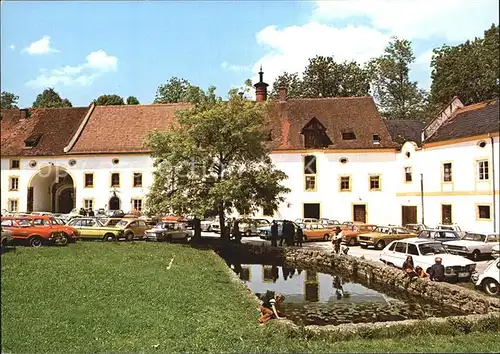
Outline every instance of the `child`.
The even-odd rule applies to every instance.
[[[263,302],[259,309],[261,311],[261,315],[258,321],[262,324],[266,323],[273,318],[280,319],[284,318],[278,311],[276,307],[283,302],[285,298],[283,295],[279,294],[274,295],[274,292],[268,291],[261,299]]]

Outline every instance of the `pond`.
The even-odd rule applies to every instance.
[[[409,298],[404,296],[389,296],[340,276],[321,273],[311,270],[302,270],[280,265],[242,264],[227,263],[254,293],[264,294],[268,291],[284,294],[285,302],[281,305],[281,309],[287,318],[298,324],[307,325],[336,325],[344,323],[364,323],[421,319],[432,317],[441,317],[467,314],[457,310],[426,302],[422,299]]]

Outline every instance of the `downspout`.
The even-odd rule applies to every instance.
[[[495,233],[497,232],[496,225],[497,222],[496,217],[496,191],[495,164],[494,143],[494,138],[492,137],[490,133],[489,132],[488,136],[490,139],[491,144],[492,162],[492,177],[493,181],[492,185],[493,193],[492,192],[493,198],[493,232]]]
[[[424,218],[424,197],[423,180],[423,173],[420,174],[421,180],[420,178],[421,196],[421,210],[422,214],[421,217],[421,221],[422,225],[425,225]]]

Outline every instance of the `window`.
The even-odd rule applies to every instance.
[[[132,199],[132,206],[133,210],[142,211],[142,199]]]
[[[412,182],[412,168],[410,167],[405,167],[405,182]]]
[[[411,255],[417,255],[417,256],[419,255],[417,247],[415,244],[410,244],[409,242],[408,247],[407,253]]]
[[[370,186],[369,187],[370,191],[379,191],[381,190],[380,185],[380,176],[370,176],[369,179]]]
[[[315,191],[316,189],[316,176],[317,170],[316,157],[313,155],[306,155],[308,156],[304,156],[304,170],[305,186],[305,190],[308,191]]]
[[[85,173],[85,182],[84,187],[87,188],[92,188],[94,185],[93,181],[94,183],[93,177],[94,177],[93,173]]]
[[[9,190],[12,191],[18,191],[19,183],[19,178],[17,177],[10,177],[9,180]]]
[[[345,132],[342,132],[342,140],[356,140],[356,137],[353,131],[349,131]]]
[[[380,144],[380,136],[377,134],[373,134],[372,137],[373,144]]]
[[[443,166],[443,182],[452,182],[452,163],[444,163]]]
[[[481,181],[489,180],[489,165],[487,160],[482,160],[477,162],[478,170],[478,176]]]
[[[18,200],[14,199],[10,199],[9,198],[8,203],[9,212],[18,212]]]
[[[112,173],[111,176],[111,186],[114,187],[119,187],[120,185],[120,174],[118,173]]]
[[[340,190],[343,191],[349,191],[351,190],[350,181],[350,176],[342,176],[340,180]]]
[[[452,219],[452,205],[444,204],[442,206],[442,224],[452,224],[453,220]]]
[[[396,245],[396,246],[394,250],[395,252],[406,253],[406,243],[401,242],[397,242]]]
[[[93,209],[93,199],[84,199],[84,208],[88,210],[89,209]]]
[[[133,176],[133,187],[142,187],[142,173],[134,173]]]
[[[45,226],[49,226],[50,224],[50,222],[48,220],[44,219],[36,219],[34,220],[33,221],[33,225],[39,226],[43,225]]]
[[[10,160],[10,168],[13,169],[19,169],[20,167],[20,160]]]
[[[483,220],[481,219],[487,220],[491,220],[490,207],[489,205],[478,205],[478,211],[477,209],[478,215],[478,219]]]

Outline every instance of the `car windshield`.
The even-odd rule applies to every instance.
[[[161,222],[156,225],[156,228],[165,229],[174,229],[174,225],[175,225],[174,223],[162,222]]]
[[[124,220],[120,220],[117,224],[116,222],[116,226],[126,226],[128,222],[129,221]]]
[[[484,242],[486,237],[486,235],[478,234],[466,234],[463,238],[463,240],[467,240],[474,241]]]
[[[419,245],[420,254],[424,256],[428,255],[443,254],[448,253],[442,244],[438,242],[434,242],[436,243],[427,243]]]
[[[388,227],[378,227],[373,231],[375,232],[387,234],[390,232],[390,228]]]

